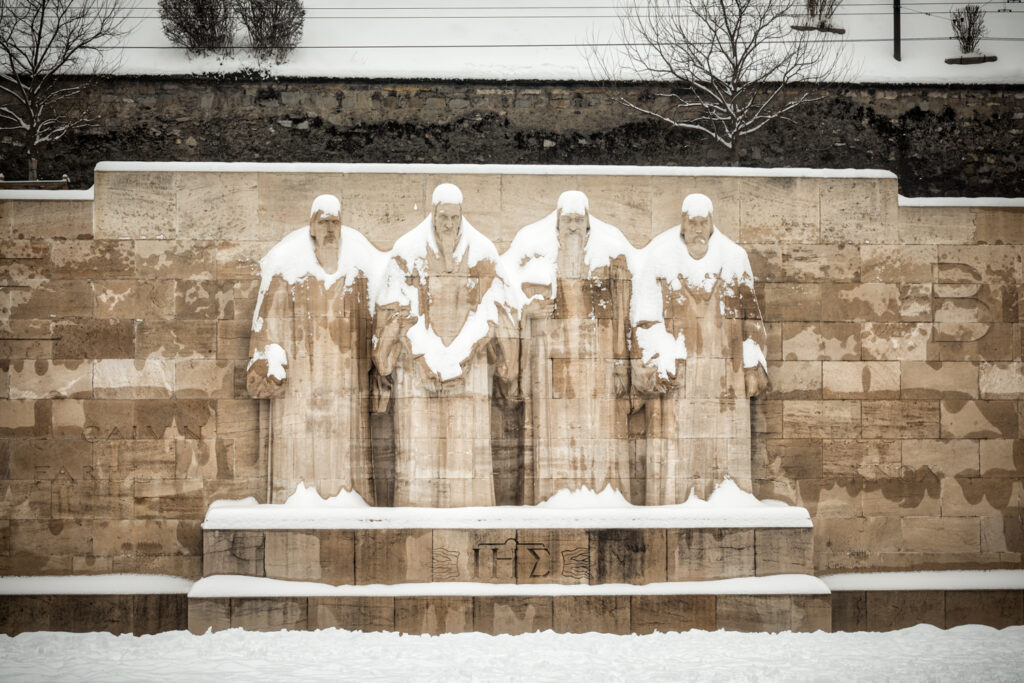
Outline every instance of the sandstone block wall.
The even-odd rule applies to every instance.
[[[97,171],[94,200],[0,200],[0,574],[27,574],[132,571],[201,576],[201,520],[207,505],[216,498],[266,497],[266,463],[259,444],[259,403],[246,397],[243,373],[258,282],[258,260],[282,235],[306,222],[311,198],[328,191],[342,198],[343,220],[384,249],[423,218],[437,182],[456,182],[466,195],[465,216],[504,249],[517,229],[551,212],[560,191],[577,188],[589,194],[594,215],[618,226],[638,246],[678,221],[679,203],[688,192],[704,192],[714,200],[716,225],[750,252],[768,338],[772,394],[753,404],[755,494],[806,506],[814,517],[816,571],[1024,566],[1024,378],[1020,300],[1024,287],[1024,208],[898,206],[894,177],[717,177],[674,175],[531,175],[511,173],[366,173],[354,167],[285,170],[266,165],[232,172],[197,172],[193,166]]]

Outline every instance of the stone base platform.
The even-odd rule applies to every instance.
[[[848,591],[834,592],[832,596],[833,612],[833,626],[836,631],[891,631],[922,624],[930,624],[939,628],[950,628],[967,624],[978,624],[999,628],[1024,624],[1024,590],[909,590],[905,591]]]
[[[0,595],[0,633],[11,636],[30,631],[107,632],[114,634],[150,635],[166,631],[181,630],[187,627],[188,601],[185,594],[154,595],[150,594],[46,595]]]
[[[203,576],[229,574],[278,579],[354,585],[467,581],[501,584],[598,584],[620,583],[639,585],[662,582],[695,581],[784,574],[809,574],[813,572],[812,528],[789,528],[493,529],[216,529],[204,531]]]
[[[189,629],[194,633],[238,627],[262,631],[337,628],[368,631],[396,631],[413,634],[434,634],[476,631],[493,634],[514,634],[547,630],[568,633],[601,632],[618,634],[721,629],[744,631],[832,631],[831,597],[822,581],[810,576],[790,575],[720,581],[663,583],[644,586],[526,586],[464,583],[327,587],[319,584],[219,576],[205,578],[195,585],[189,599]]]
[[[943,629],[968,624],[980,624],[998,628],[1024,624],[1024,570],[983,570],[858,573],[823,576],[822,581],[832,589],[835,630],[847,631],[889,631],[926,623]]]
[[[529,507],[456,508],[361,508],[255,505],[212,506],[204,522],[203,577],[189,593],[189,628],[195,632],[240,627],[257,630],[335,628],[430,633],[474,631],[511,634],[535,631],[633,633],[721,628],[752,631],[831,630],[831,601],[828,587],[813,576],[813,528],[805,508],[765,505],[724,509],[666,506],[585,509]]]

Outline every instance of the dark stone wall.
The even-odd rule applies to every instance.
[[[98,125],[51,145],[40,158],[41,177],[71,176],[74,187],[89,187],[95,162],[109,160],[491,163],[536,164],[725,165],[729,152],[698,134],[642,117],[612,100],[611,94],[643,96],[649,92],[637,84],[608,88],[592,83],[571,83],[362,80],[259,80],[231,76],[214,79],[120,78],[103,81],[86,95]],[[884,86],[856,85],[815,92],[822,98],[745,139],[741,163],[747,166],[888,168],[899,176],[901,193],[910,196],[1024,196],[1024,86]],[[10,179],[23,177],[27,166],[14,137],[0,137],[0,171]]]

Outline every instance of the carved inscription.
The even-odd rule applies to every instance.
[[[533,542],[521,543],[509,537],[504,543],[481,543],[473,548],[473,568],[474,578],[482,580],[499,580],[513,582],[528,579],[541,579],[560,574],[565,577],[576,579],[588,579],[590,575],[589,549],[584,547],[565,550],[560,553],[561,568],[557,567],[558,555],[553,556],[551,551],[545,544]],[[435,577],[448,580],[458,577],[457,552],[442,549],[434,553]],[[439,566],[443,573],[438,574]]]
[[[432,573],[434,580],[456,580],[459,576],[458,559],[459,555],[458,551],[441,548],[434,550],[432,554]]]
[[[589,580],[590,576],[590,565],[589,548],[575,548],[562,551],[562,576],[567,578]]]

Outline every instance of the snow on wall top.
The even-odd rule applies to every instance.
[[[194,584],[191,580],[173,576],[150,574],[104,574],[98,575],[55,576],[8,576],[0,577],[0,595],[120,595],[143,594],[186,594]]]
[[[84,190],[0,190],[0,200],[35,201],[39,200],[64,201],[90,201],[94,200],[94,186]]]
[[[322,583],[230,575],[212,575],[199,580],[188,594],[190,598],[335,596],[339,597],[444,596],[506,596],[666,595],[826,595],[831,592],[819,578],[803,574],[784,574],[764,577],[745,577],[719,580],[651,583],[642,585],[622,584],[533,584],[450,582],[353,585],[333,585]]]
[[[330,163],[201,162],[167,162],[103,161],[96,165],[95,172],[234,172],[293,173],[389,173],[541,175],[603,175],[705,177],[784,177],[896,179],[896,175],[890,171],[875,169],[754,168],[709,166],[705,167],[670,166],[578,165],[446,164]]]
[[[865,591],[932,590],[1019,590],[1024,589],[1024,570],[1004,570],[956,570],[934,571],[845,573],[820,577],[832,591]]]

